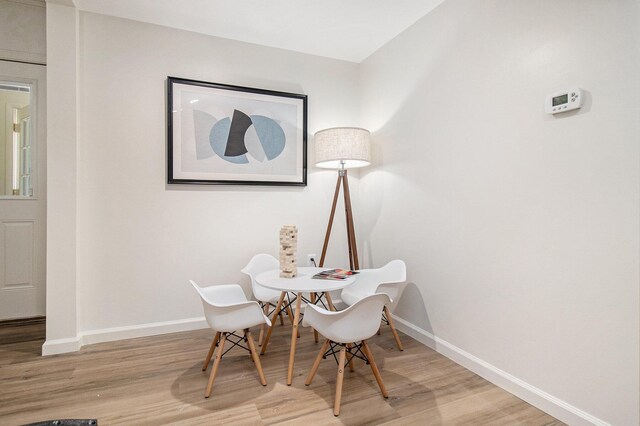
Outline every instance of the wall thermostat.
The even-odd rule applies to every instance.
[[[573,88],[573,89],[557,92],[546,97],[545,102],[545,112],[552,114],[562,113],[580,108],[583,104],[584,95],[581,89],[577,88]]]

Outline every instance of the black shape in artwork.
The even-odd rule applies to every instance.
[[[250,117],[238,110],[234,110],[224,155],[232,157],[243,155],[247,153],[248,151],[245,145],[244,139],[247,129],[253,124]]]

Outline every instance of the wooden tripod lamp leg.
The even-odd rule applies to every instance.
[[[349,187],[348,183],[347,170],[344,170],[343,183],[345,208],[348,242],[350,262],[350,268],[353,270],[359,270],[359,262],[358,258],[354,224],[351,204]]]
[[[337,203],[338,198],[342,181],[342,175],[338,175],[331,211],[325,237],[321,256],[320,261],[318,266],[323,268],[326,255],[326,253],[330,236]]]
[[[348,243],[350,268],[353,270],[359,270],[359,261],[358,257],[354,223],[348,181],[347,170],[340,170],[338,177],[334,194],[332,206],[320,260],[318,267],[323,267],[325,259],[336,209],[337,202],[339,195],[341,184],[343,188]]]

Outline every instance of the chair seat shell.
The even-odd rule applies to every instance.
[[[264,324],[271,325],[270,319],[265,315],[257,302],[247,300],[241,287],[236,284],[218,285],[201,288],[195,282],[190,281],[193,286],[201,297],[207,322],[212,329],[221,332],[231,332],[248,328]]]
[[[303,321],[303,326],[311,326],[326,338],[338,343],[349,343],[356,342],[368,339],[377,333],[380,323],[380,318],[384,305],[391,302],[389,298],[386,294],[371,294],[358,301],[343,311],[330,311],[314,305],[307,305]]]
[[[258,274],[265,271],[276,269],[280,267],[279,261],[274,257],[268,254],[256,254],[241,271],[243,273],[250,276],[253,294],[256,300],[266,303],[270,303],[274,305],[278,302],[281,293],[280,291],[267,288],[259,284],[255,279]]]

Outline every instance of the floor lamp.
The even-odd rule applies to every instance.
[[[326,232],[319,266],[323,267],[325,259],[341,186],[343,188],[344,202],[348,243],[350,270],[360,270],[348,181],[347,169],[368,166],[370,162],[370,150],[369,131],[360,128],[346,127],[324,129],[314,135],[316,167],[338,169],[338,176],[330,215]]]

